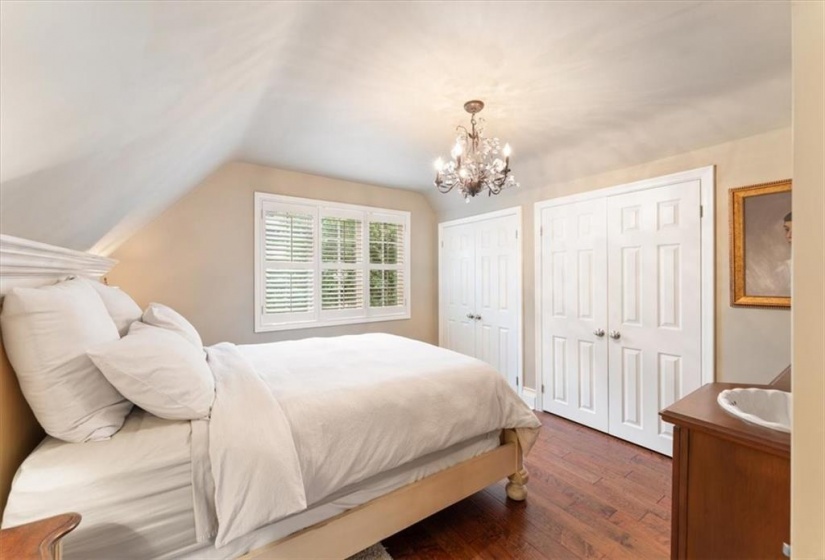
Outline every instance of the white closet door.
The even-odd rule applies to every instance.
[[[512,387],[517,388],[519,371],[520,299],[521,286],[518,254],[519,250],[518,237],[520,219],[516,214],[479,221],[475,223],[476,240],[475,263],[476,284],[475,311],[477,324],[475,341],[476,357],[487,362],[505,376]]]
[[[657,412],[701,385],[701,339],[700,186],[696,180],[607,198],[608,262],[610,413],[609,430],[611,434],[667,455],[672,454],[672,426],[660,420]]]
[[[443,246],[441,255],[440,294],[442,301],[442,325],[444,332],[441,345],[452,350],[472,356],[476,355],[475,338],[475,302],[476,292],[475,251],[476,233],[474,224],[463,224],[444,228],[442,235]]]
[[[541,212],[541,267],[541,292],[544,298],[541,303],[542,361],[541,368],[542,382],[545,386],[543,409],[602,431],[608,430],[608,370],[606,329],[607,325],[607,308],[606,203],[603,198],[547,208]]]

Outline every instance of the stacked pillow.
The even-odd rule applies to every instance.
[[[121,337],[127,333],[131,324],[141,319],[143,312],[133,299],[119,288],[106,285],[100,282],[83,279],[79,279],[94,288],[102,300],[109,314],[113,320]]]
[[[119,430],[132,406],[107,380],[86,354],[88,347],[120,340],[117,327],[100,296],[87,280],[73,279],[53,285],[35,288],[14,287],[5,297],[0,322],[7,355],[17,374],[22,391],[40,424],[49,435],[69,442],[79,442],[106,439]]]
[[[215,388],[213,375],[205,359],[202,342],[196,329],[184,317],[168,307],[153,302],[143,314],[143,322],[134,322],[124,338],[95,347],[89,351],[89,356],[110,382],[124,395],[137,405],[158,417],[177,420],[199,419],[208,416],[214,399]]]
[[[54,285],[35,288],[14,288],[6,295],[0,319],[6,352],[17,374],[24,395],[41,425],[49,435],[70,442],[82,442],[107,439],[119,430],[134,403],[159,417],[171,419],[196,419],[208,416],[214,397],[214,379],[205,359],[201,338],[191,323],[169,307],[153,303],[144,312],[124,291],[82,278],[74,278]]]
[[[203,342],[198,332],[192,324],[181,315],[169,307],[158,303],[150,303],[144,313],[143,311],[142,319],[144,323],[172,331],[181,336],[199,349],[203,349]]]

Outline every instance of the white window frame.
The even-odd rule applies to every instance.
[[[411,213],[405,211],[256,192],[254,198],[254,329],[256,333],[410,319],[411,315]],[[264,278],[265,262],[263,254],[264,214],[266,208],[273,205],[283,208],[289,207],[312,214],[314,218],[314,303],[312,313],[281,316],[284,320],[275,322],[264,312]],[[324,267],[321,258],[321,219],[325,216],[352,217],[363,216],[362,235],[363,269],[364,309],[351,309],[322,311],[321,306],[321,280]],[[401,266],[404,282],[404,306],[370,308],[369,288],[370,270],[382,266],[369,264],[369,226],[370,222],[397,223],[404,226],[403,262]]]

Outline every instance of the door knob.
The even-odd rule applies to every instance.
[[[483,318],[479,315],[475,315],[475,320],[480,320]]]
[[[621,338],[621,334],[619,331],[611,330],[609,334],[610,338],[617,340]]]
[[[468,313],[466,316],[467,318],[472,320],[475,319],[475,315],[471,313]]]
[[[593,331],[593,334],[598,337],[603,337],[605,333],[606,332],[602,329],[597,329]]]

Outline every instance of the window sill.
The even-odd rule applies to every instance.
[[[387,322],[401,320],[407,320],[411,318],[411,312],[397,314],[379,315],[371,317],[348,318],[344,318],[332,320],[300,322],[285,324],[276,324],[272,325],[260,324],[255,325],[255,333],[259,333],[294,330],[314,328],[320,328],[380,322]]]

